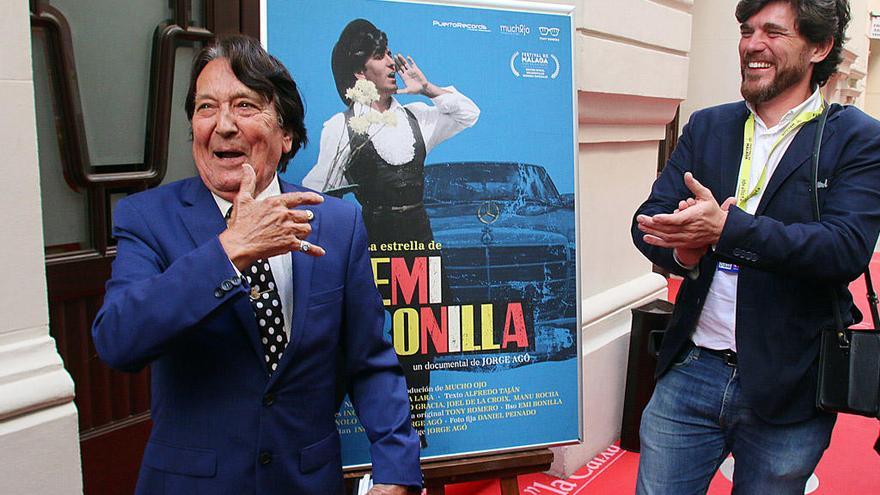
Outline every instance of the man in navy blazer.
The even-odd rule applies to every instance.
[[[846,286],[866,268],[880,231],[880,123],[852,107],[830,106],[819,158],[818,184],[811,182],[811,159],[818,118],[826,106],[819,90],[838,66],[850,8],[845,0],[742,0],[735,11],[741,28],[740,52],[743,101],[694,112],[662,174],[633,218],[632,233],[636,246],[654,263],[685,277],[659,356],[657,387],[642,417],[638,494],[705,493],[716,469],[731,452],[735,458],[734,493],[803,494],[807,481],[828,444],[835,416],[815,409],[819,331],[834,324],[831,289],[839,293],[840,309],[847,323],[861,319]],[[817,187],[822,221],[813,221],[812,190]]]
[[[199,176],[126,197],[115,207],[114,230],[119,249],[102,307],[93,326],[94,347],[112,367],[130,371],[151,365],[153,429],[144,454],[137,494],[342,494],[341,447],[334,417],[346,387],[370,441],[375,483],[370,495],[403,494],[420,488],[419,441],[411,425],[405,382],[394,351],[384,337],[384,310],[374,283],[362,218],[354,204],[316,194],[279,180],[277,174],[305,141],[302,101],[287,70],[252,39],[239,36],[218,41],[196,56],[186,106],[192,124],[193,154]]]

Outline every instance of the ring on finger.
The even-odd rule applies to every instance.
[[[307,242],[305,241],[301,241],[300,250],[305,253],[306,253],[311,249],[311,245]]]
[[[313,220],[315,216],[313,212],[310,210],[306,210],[307,220],[308,221],[309,221]]]

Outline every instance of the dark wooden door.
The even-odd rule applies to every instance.
[[[86,495],[132,494],[144,446],[150,433],[150,369],[128,374],[109,369],[96,354],[89,330],[100,305],[116,252],[110,233],[113,206],[122,196],[194,173],[188,148],[187,127],[182,108],[192,54],[217,34],[239,33],[259,34],[259,0],[100,0],[91,2],[31,0],[31,14],[35,90],[38,124],[50,329],[66,367],[74,380],[79,420],[84,488]],[[86,60],[78,69],[76,60]]]

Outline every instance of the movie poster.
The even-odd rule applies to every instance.
[[[265,0],[263,42],[290,70],[305,101],[309,145],[295,156],[283,178],[360,204],[368,233],[375,280],[386,308],[386,331],[406,373],[413,423],[421,438],[423,459],[576,442],[581,437],[576,210],[576,121],[572,61],[573,7],[511,2],[441,4],[388,0]],[[343,443],[344,466],[369,464],[369,443],[347,398],[336,419]]]

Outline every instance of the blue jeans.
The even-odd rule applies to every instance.
[[[732,494],[803,495],[806,483],[829,443],[836,416],[823,413],[800,423],[781,425],[767,423],[756,415],[741,392],[738,369],[725,363],[720,356],[692,347],[661,377],[642,416],[640,431],[641,450],[636,493],[640,495],[678,495],[705,494],[715,472],[730,452],[736,458]]]

